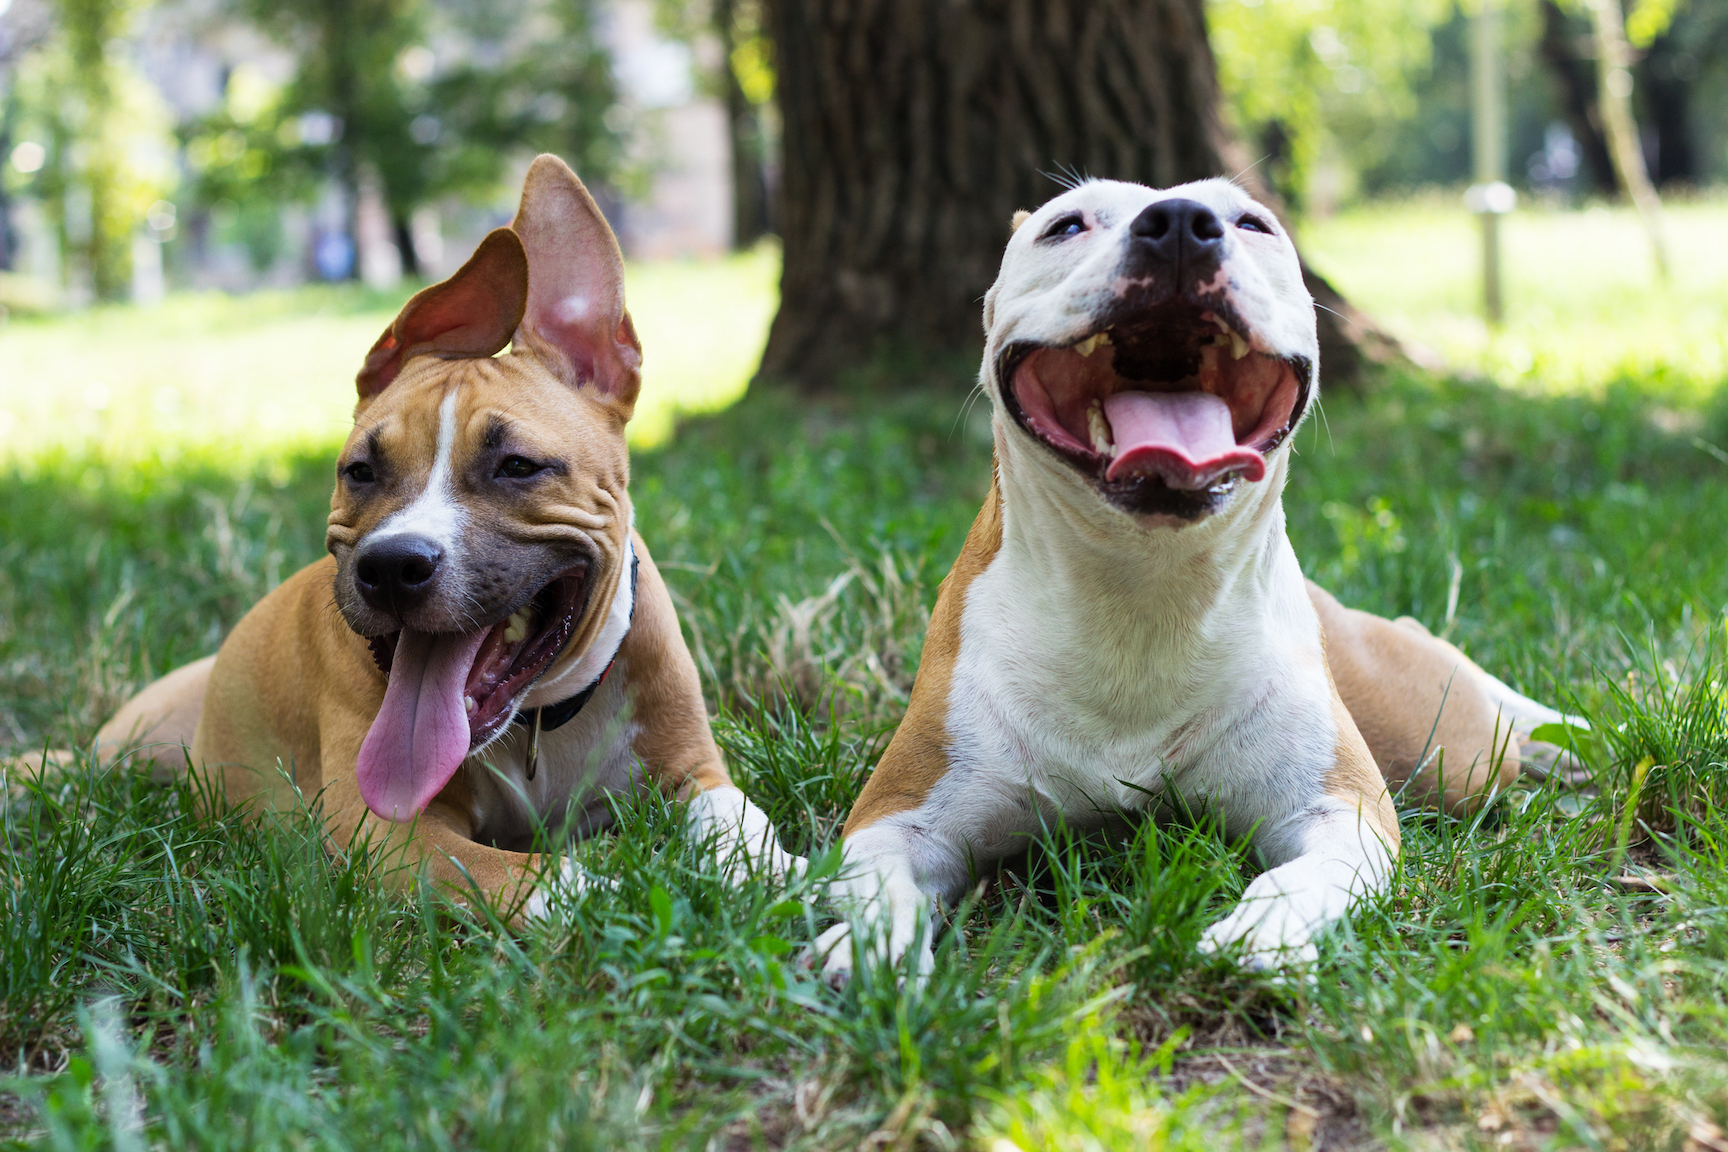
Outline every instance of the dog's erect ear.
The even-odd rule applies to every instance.
[[[446,358],[480,358],[492,356],[508,344],[524,312],[528,295],[528,263],[521,240],[508,228],[497,228],[485,238],[468,261],[449,279],[420,291],[410,300],[370,350],[356,379],[361,400],[372,398],[390,384],[408,358],[428,352]]]
[[[519,346],[526,343],[573,386],[593,389],[632,409],[640,385],[641,346],[624,305],[623,260],[614,234],[585,187],[565,163],[551,154],[537,156],[526,175],[520,207],[512,226],[521,238],[528,257],[529,283],[527,307],[515,337]]]
[[[1032,214],[1030,211],[1022,209],[1015,212],[1011,219],[1011,233],[1017,232],[1020,227]]]

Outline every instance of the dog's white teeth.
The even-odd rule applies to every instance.
[[[466,713],[471,714],[475,711],[477,706],[476,702],[472,696],[465,696],[463,702]]]
[[[1091,356],[1101,341],[1103,334],[1095,334],[1077,343],[1072,347],[1081,355],[1087,357]]]
[[[525,638],[532,619],[531,615],[525,611],[520,611],[509,616],[508,625],[503,635],[506,641],[512,643],[520,642]]]
[[[1114,452],[1110,426],[1103,410],[1102,402],[1095,399],[1087,410],[1088,428],[1092,448],[1101,455],[1112,456]]]
[[[1232,359],[1239,360],[1246,356],[1250,349],[1247,341],[1240,335],[1233,331],[1229,331]]]

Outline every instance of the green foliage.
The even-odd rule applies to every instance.
[[[1208,24],[1223,91],[1237,127],[1255,158],[1269,164],[1268,179],[1286,201],[1296,207],[1306,202],[1319,165],[1328,153],[1340,154],[1356,167],[1366,167],[1386,148],[1388,133],[1414,110],[1414,84],[1429,64],[1430,30],[1450,14],[1454,0],[1208,0]]]
[[[202,203],[232,202],[240,213],[276,217],[283,201],[309,198],[322,175],[335,176],[353,199],[366,173],[376,176],[393,223],[403,232],[415,208],[445,194],[490,198],[514,149],[552,150],[565,158],[592,183],[603,187],[621,168],[610,61],[595,37],[590,0],[523,0],[503,6],[470,4],[459,0],[319,0],[313,3],[236,0],[242,10],[297,57],[294,78],[279,91],[246,65],[232,73],[223,107],[186,128],[187,155]],[[273,241],[262,218],[246,238],[255,263],[268,262]]]
[[[160,96],[124,59],[124,47],[135,5],[128,0],[56,0],[54,34],[22,62],[18,84],[20,135],[44,141],[47,160],[25,188],[43,201],[56,228],[62,262],[70,284],[103,300],[125,296],[131,284],[133,238],[140,230],[149,206],[170,188],[174,177],[167,111]]]
[[[511,146],[554,152],[566,160],[589,184],[602,188],[626,175],[621,135],[625,129],[608,55],[597,39],[592,0],[548,0],[542,4],[519,3],[512,14],[520,24],[498,25],[510,6],[460,5],[440,11],[440,22],[455,34],[465,53],[433,73],[424,94],[425,114],[438,118],[441,128],[429,185],[438,190],[463,190],[487,186],[497,180],[504,151]]]

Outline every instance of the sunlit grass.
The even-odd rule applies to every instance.
[[[407,295],[309,287],[237,298],[215,293],[179,295],[154,308],[111,307],[42,319],[16,320],[0,329],[0,463],[24,464],[61,452],[118,461],[159,458],[171,463],[186,456],[244,461],[339,443],[350,425],[356,367]],[[753,373],[777,302],[778,253],[765,247],[749,254],[711,262],[684,261],[629,266],[626,297],[645,347],[644,385],[630,439],[640,448],[664,441],[678,412],[712,411],[738,399]]]
[[[552,923],[517,934],[381,888],[376,857],[333,858],[307,822],[205,819],[187,782],[163,789],[125,769],[0,777],[0,1145],[165,1148],[975,1148],[1400,1147],[1721,1147],[1728,1120],[1728,811],[1724,813],[1728,484],[1711,446],[1728,443],[1728,414],[1694,345],[1672,342],[1650,367],[1568,344],[1635,351],[1661,301],[1612,310],[1583,278],[1600,254],[1571,253],[1547,326],[1517,308],[1507,334],[1550,350],[1515,390],[1412,373],[1388,373],[1358,397],[1340,390],[1301,435],[1285,507],[1303,569],[1353,606],[1417,618],[1518,687],[1588,716],[1604,736],[1579,751],[1602,773],[1596,801],[1524,785],[1471,819],[1407,811],[1397,880],[1327,937],[1312,980],[1276,981],[1200,955],[1192,945],[1256,867],[1202,820],[1087,838],[1056,828],[1024,862],[949,911],[928,985],[874,968],[841,993],[819,982],[799,954],[826,922],[826,871],[787,886],[728,887],[672,809],[652,796],[620,806],[618,827],[574,849],[584,869],[617,882],[558,900]],[[0,471],[0,755],[80,744],[128,693],[173,664],[208,653],[257,598],[322,552],[331,447],[345,425],[352,368],[398,301],[310,290],[19,323],[0,335],[0,406],[14,414]],[[953,388],[822,401],[765,388],[634,460],[633,502],[696,655],[731,773],[795,849],[821,859],[908,696],[930,606],[991,479],[989,420]],[[630,271],[649,365],[639,438],[677,404],[722,406],[743,387],[773,307],[773,254]],[[1335,222],[1360,263],[1322,263],[1349,291],[1438,327],[1469,319],[1471,251],[1426,259],[1470,235],[1421,205]],[[64,396],[13,375],[26,350]],[[156,402],[156,388],[192,389],[211,411]],[[1663,301],[1721,300],[1717,282]],[[315,359],[330,378],[316,396],[303,386]],[[90,382],[109,386],[106,410],[86,403]],[[1375,267],[1403,235],[1410,259]]]
[[[1505,385],[1541,391],[1598,393],[1616,380],[1631,380],[1674,399],[1697,399],[1728,378],[1728,199],[1720,194],[1668,202],[1666,232],[1673,265],[1669,282],[1659,280],[1645,234],[1630,207],[1597,205],[1574,211],[1527,203],[1505,220],[1503,265],[1507,308],[1505,324],[1496,332],[1482,319],[1479,227],[1456,196],[1436,194],[1416,200],[1371,204],[1305,224],[1300,237],[1309,260],[1349,298],[1399,335],[1437,352],[1450,367],[1478,371]]]

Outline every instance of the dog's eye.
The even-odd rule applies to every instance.
[[[373,483],[376,478],[373,467],[369,463],[362,461],[356,461],[346,466],[343,470],[343,475],[355,483]]]
[[[1270,235],[1273,231],[1269,224],[1259,217],[1251,214],[1246,214],[1237,220],[1237,227],[1247,231],[1259,232]]]
[[[1076,214],[1060,218],[1051,224],[1044,234],[1044,239],[1065,238],[1080,234],[1086,230],[1085,222],[1082,216]]]
[[[527,478],[542,470],[542,466],[523,456],[512,455],[504,458],[499,464],[494,477],[509,478]]]

